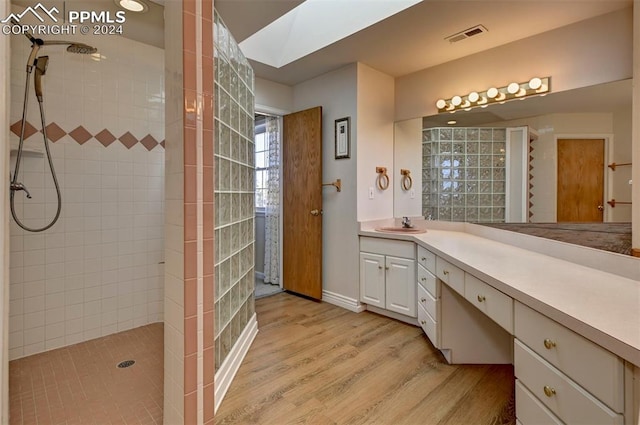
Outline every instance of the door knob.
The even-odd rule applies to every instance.
[[[310,211],[310,214],[314,216],[319,216],[321,214],[320,210],[316,209]]]
[[[598,205],[597,208],[599,211],[603,211],[604,209],[603,205]]]

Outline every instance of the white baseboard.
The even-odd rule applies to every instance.
[[[255,276],[256,278],[264,280],[264,273],[262,272],[255,271]]]
[[[365,306],[355,299],[350,298],[330,291],[322,290],[322,301],[341,307],[354,312],[359,313],[365,311]]]
[[[214,412],[217,411],[238,370],[248,351],[258,332],[257,316],[254,314],[241,334],[238,340],[235,344],[215,375],[214,382],[215,382],[214,397],[215,401]]]

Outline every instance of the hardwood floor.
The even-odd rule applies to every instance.
[[[512,365],[449,365],[418,328],[368,312],[358,314],[324,303],[318,303],[286,293],[256,300],[259,333],[215,417],[216,424],[369,424],[392,425],[472,424],[483,425],[514,424],[514,378]]]

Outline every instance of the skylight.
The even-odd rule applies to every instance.
[[[351,35],[406,9],[423,0],[307,0],[239,44],[246,57],[274,67],[279,68]]]

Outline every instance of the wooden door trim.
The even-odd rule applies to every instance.
[[[558,208],[557,203],[558,166],[558,139],[600,139],[604,140],[604,171],[603,196],[602,205],[605,207],[603,213],[603,222],[611,222],[611,213],[610,208],[606,202],[612,192],[612,180],[609,176],[609,170],[607,166],[610,162],[610,158],[613,156],[614,136],[612,133],[597,133],[593,134],[571,133],[559,133],[554,135],[554,183],[554,209],[556,213],[556,222],[557,220],[557,212]]]

